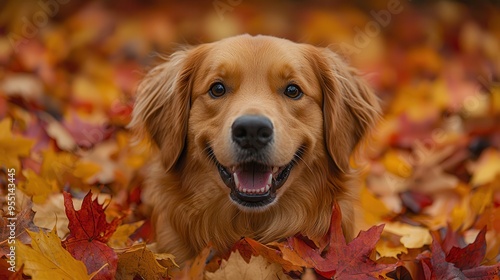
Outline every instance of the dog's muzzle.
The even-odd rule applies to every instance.
[[[220,176],[225,185],[231,189],[230,197],[236,203],[242,206],[252,208],[262,207],[271,204],[276,198],[276,192],[286,181],[297,159],[300,156],[297,152],[294,157],[289,163],[284,166],[274,166],[267,163],[269,161],[263,155],[273,141],[274,133],[274,129],[271,121],[267,117],[256,115],[245,115],[236,119],[231,127],[232,139],[236,147],[238,160],[238,164],[228,167],[224,166],[218,162],[210,147],[209,152],[216,163]]]

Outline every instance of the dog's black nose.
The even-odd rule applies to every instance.
[[[233,141],[237,143],[241,148],[248,149],[252,148],[255,149],[260,149],[267,145],[271,141],[273,137],[273,126],[270,120],[264,116],[254,115],[244,115],[236,119],[232,125],[232,137]]]

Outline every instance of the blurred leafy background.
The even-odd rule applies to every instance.
[[[36,214],[30,228],[53,228],[58,216],[58,233],[61,238],[68,232],[61,191],[71,191],[75,198],[82,198],[90,188],[104,195],[108,202],[107,214],[112,217],[125,216],[124,224],[147,219],[140,200],[143,165],[148,162],[149,149],[143,145],[129,146],[130,133],[125,127],[130,119],[136,86],[146,71],[159,62],[159,54],[169,54],[181,45],[204,43],[243,33],[272,35],[321,46],[328,46],[344,55],[347,60],[362,71],[382,101],[385,116],[377,127],[363,159],[365,165],[361,195],[364,228],[383,222],[387,225],[377,248],[378,257],[410,259],[415,248],[420,254],[430,243],[430,231],[456,232],[463,244],[472,242],[482,227],[487,225],[485,257],[481,264],[497,264],[500,260],[500,3],[496,1],[414,1],[404,0],[370,1],[274,1],[224,0],[202,1],[110,1],[42,0],[38,1],[1,1],[0,9],[0,155],[2,191],[7,194],[7,168],[17,168],[17,212],[33,208]],[[141,237],[130,237],[130,242],[147,238],[149,230],[146,221]],[[406,266],[413,276],[421,274],[411,260]],[[6,212],[5,196],[1,201]]]

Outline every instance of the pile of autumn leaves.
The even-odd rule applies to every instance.
[[[94,162],[86,161],[74,154],[51,148],[46,151],[37,172],[26,168],[19,176],[16,255],[17,259],[16,273],[8,273],[6,263],[2,262],[3,276],[21,280],[23,274],[38,279],[131,279],[138,276],[144,279],[279,279],[299,278],[306,279],[378,279],[382,278],[397,279],[498,279],[500,264],[486,258],[487,251],[498,250],[498,244],[486,244],[486,234],[499,232],[498,206],[489,201],[484,208],[475,226],[483,225],[472,240],[466,240],[461,229],[455,230],[451,227],[431,232],[409,220],[405,223],[398,222],[395,217],[386,221],[386,232],[383,224],[362,231],[357,238],[347,244],[341,232],[339,211],[334,211],[331,221],[331,228],[324,240],[314,242],[303,236],[294,236],[280,242],[265,245],[246,237],[235,245],[231,254],[222,258],[210,256],[210,247],[180,269],[175,262],[175,256],[155,253],[145,241],[149,234],[144,221],[130,222],[131,204],[118,205],[119,199],[102,194],[98,195],[75,187],[84,187],[88,179],[102,171]],[[0,140],[4,155],[0,159],[2,164],[20,168],[20,157],[25,165],[35,165],[26,160],[36,142],[12,132],[12,120],[6,117],[0,123]],[[360,198],[365,207],[377,207],[381,202],[364,187]],[[8,252],[6,218],[3,218],[0,249],[4,256]],[[78,196],[86,194],[82,200],[75,198],[68,192],[61,193],[60,184],[67,186],[67,190]],[[75,210],[75,205],[81,205],[80,210]]]
[[[125,127],[128,122],[132,105],[123,95],[131,94],[138,77],[129,73],[142,68],[139,63],[119,60],[113,64],[108,60],[119,46],[135,47],[130,38],[141,38],[148,33],[117,20],[119,32],[103,35],[102,21],[114,18],[96,5],[90,5],[90,12],[69,19],[69,24],[48,30],[26,43],[20,53],[6,51],[4,38],[0,38],[0,61],[10,61],[5,73],[0,71],[0,175],[2,188],[8,181],[7,168],[15,169],[17,225],[16,230],[16,274],[9,271],[5,256],[9,251],[6,211],[0,222],[0,279],[22,279],[28,276],[34,279],[144,279],[370,279],[499,279],[500,263],[500,125],[500,87],[494,86],[482,91],[456,77],[450,87],[440,71],[464,67],[440,57],[436,50],[427,47],[417,48],[399,65],[388,65],[388,69],[413,77],[412,67],[422,67],[438,76],[435,80],[411,84],[393,83],[394,98],[387,107],[383,122],[378,125],[372,152],[367,151],[367,169],[363,172],[360,196],[361,211],[366,225],[357,238],[346,245],[339,226],[339,213],[334,211],[330,231],[324,239],[313,241],[299,235],[266,245],[246,237],[238,242],[228,256],[214,257],[208,248],[181,268],[175,262],[175,256],[155,253],[151,237],[151,228],[140,202],[141,169],[149,159],[149,148],[145,145],[130,146],[131,134]],[[485,31],[472,28],[474,40],[466,40],[471,44],[486,45],[478,41]],[[474,105],[460,110],[465,100]],[[5,212],[7,201],[2,196],[1,204]],[[451,112],[446,119],[440,115],[444,112]],[[30,89],[15,85],[33,85]],[[98,41],[110,38],[111,43]]]
[[[143,243],[131,245],[129,238],[143,223],[121,224],[124,217],[118,217],[109,222],[106,218],[105,207],[93,198],[90,192],[84,197],[80,210],[75,210],[71,194],[63,192],[65,212],[68,219],[69,234],[61,241],[55,229],[50,230],[38,228],[33,224],[34,212],[27,207],[18,214],[20,230],[17,243],[18,272],[9,276],[12,279],[22,279],[21,274],[29,275],[36,279],[131,279],[139,275],[143,279],[231,279],[289,279],[293,276],[305,279],[315,279],[311,271],[315,270],[317,278],[336,279],[379,279],[384,276],[393,279],[412,279],[408,270],[415,266],[419,267],[418,274],[413,274],[414,279],[497,279],[500,269],[500,264],[489,266],[481,266],[486,250],[485,236],[486,230],[483,228],[472,243],[462,248],[463,240],[457,232],[449,230],[443,236],[434,231],[432,244],[420,253],[404,254],[398,259],[383,258],[376,261],[375,248],[383,231],[384,225],[375,226],[366,231],[362,231],[356,239],[346,245],[340,226],[340,212],[334,209],[331,221],[331,228],[325,239],[316,244],[302,236],[291,237],[284,241],[264,245],[246,237],[235,245],[232,254],[225,259],[213,258],[207,265],[210,249],[205,249],[195,260],[189,261],[181,271],[175,263],[174,256],[167,254],[155,254]],[[22,244],[31,238],[31,245]]]

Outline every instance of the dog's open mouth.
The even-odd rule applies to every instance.
[[[258,163],[252,162],[229,168],[223,166],[218,163],[218,169],[221,177],[224,182],[231,190],[231,198],[236,202],[247,207],[258,207],[267,205],[274,201],[276,197],[276,190],[280,188],[286,181],[293,166],[293,160],[292,162],[282,167],[276,167],[266,166]]]
[[[276,197],[276,191],[286,182],[295,162],[295,157],[291,162],[284,166],[278,167],[264,165],[256,162],[250,162],[230,167],[226,167],[222,165],[213,157],[216,164],[220,175],[223,181],[231,190],[230,196],[233,201],[243,206],[252,208],[266,206],[273,202]]]

